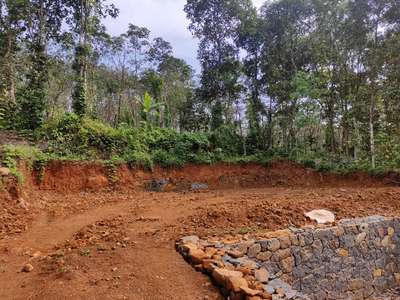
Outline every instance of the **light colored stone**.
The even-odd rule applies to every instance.
[[[395,232],[394,228],[390,227],[388,227],[388,234],[389,236],[393,236]]]
[[[33,259],[36,259],[42,256],[42,253],[40,251],[36,251],[32,256]]]
[[[335,215],[331,212],[327,210],[322,209],[320,210],[314,210],[307,213],[305,213],[305,216],[312,220],[318,222],[316,223],[321,224],[334,223],[335,219]]]
[[[279,297],[283,298],[285,296],[285,292],[283,288],[277,288],[276,292],[279,296]]]
[[[291,251],[288,247],[287,249],[279,250],[277,253],[280,259],[281,260],[282,260],[291,256]]]
[[[280,241],[278,239],[274,238],[269,240],[267,245],[267,249],[274,252],[275,251],[279,250],[280,248]]]
[[[349,281],[349,289],[354,291],[355,290],[359,290],[363,288],[364,286],[364,281],[361,279],[353,279]]]
[[[253,270],[249,268],[245,267],[243,267],[239,266],[236,270],[242,272],[244,276],[245,275],[246,276],[247,275],[251,275],[253,272]]]
[[[394,275],[396,282],[397,285],[400,286],[400,273],[394,273]]]
[[[212,273],[212,277],[213,277],[216,283],[222,286],[226,286],[227,280],[227,278],[234,277],[242,278],[243,276],[243,274],[242,273],[238,271],[234,271],[221,268],[215,268]]]
[[[262,268],[260,269],[255,271],[255,276],[256,280],[257,280],[262,283],[267,283],[270,277],[270,275],[268,271],[264,268]]]
[[[17,201],[19,207],[26,210],[29,210],[29,205],[23,198],[19,198]]]
[[[373,274],[374,278],[378,278],[383,276],[383,270],[381,269],[377,269],[373,271]]]
[[[292,272],[295,265],[295,261],[293,257],[290,257],[283,259],[281,262],[282,269],[284,273],[288,273]]]
[[[184,244],[188,244],[189,243],[197,245],[200,240],[198,236],[192,235],[193,236],[188,236],[181,238],[181,242]]]
[[[203,269],[211,273],[217,267],[221,267],[223,266],[221,261],[212,259],[204,259],[202,263]]]
[[[234,258],[238,258],[243,257],[246,253],[247,252],[240,251],[237,249],[233,249],[228,251],[227,250],[227,254],[232,257]]]
[[[0,177],[5,177],[10,175],[11,173],[10,169],[4,167],[0,167]]]
[[[275,292],[275,288],[272,286],[268,284],[266,285],[264,285],[263,288],[266,293],[270,294],[274,294]]]
[[[22,272],[24,272],[28,273],[33,271],[34,269],[34,267],[30,264],[25,264],[22,268]]]
[[[246,288],[248,287],[248,283],[246,279],[242,277],[234,276],[228,276],[226,279],[226,288],[229,290],[236,292],[240,292],[241,290],[241,288]]]
[[[384,247],[389,247],[390,243],[391,245],[391,240],[390,236],[385,236],[381,242],[381,245]]]
[[[338,255],[342,257],[348,257],[349,255],[349,254],[348,250],[341,248],[337,250]]]
[[[271,252],[260,252],[257,256],[256,258],[259,260],[264,262],[265,261],[269,260],[271,258],[272,254]]]
[[[204,259],[208,258],[207,254],[202,250],[197,248],[191,248],[189,252],[189,256],[191,260],[194,264],[200,264],[202,263]]]
[[[356,243],[359,244],[365,240],[367,235],[366,232],[364,232],[360,233],[359,235],[357,235],[356,239]]]
[[[285,249],[290,247],[291,245],[291,241],[289,236],[284,236],[279,238],[280,244],[281,249]]]
[[[209,258],[210,258],[217,253],[218,250],[216,248],[212,247],[207,247],[205,250],[205,252]]]
[[[248,257],[253,258],[255,258],[261,251],[261,245],[257,243],[253,244],[255,245],[250,246],[247,252]]]
[[[189,243],[184,243],[186,244],[179,245],[179,250],[186,254],[187,254],[193,249],[198,249],[198,248],[195,244]]]
[[[290,238],[289,236],[292,245],[297,246],[299,245],[299,241],[296,235],[292,234],[294,235],[290,235]]]
[[[248,268],[253,270],[257,268],[258,265],[257,264],[254,260],[248,259],[244,257],[238,259],[239,262],[241,267],[243,267]]]
[[[386,272],[388,272],[390,274],[394,274],[394,273],[396,270],[396,264],[393,262],[391,262],[387,264],[385,268]]]

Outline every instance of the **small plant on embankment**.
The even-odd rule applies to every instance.
[[[2,155],[1,164],[8,168],[13,176],[15,176],[21,185],[25,180],[23,175],[19,169],[19,162],[24,160],[28,167],[33,169],[37,172],[39,181],[43,178],[45,170],[45,166],[48,160],[48,155],[43,152],[39,149],[35,147],[27,145],[4,145],[1,149]]]
[[[104,166],[105,168],[107,178],[109,182],[113,185],[114,185],[119,182],[118,171],[118,166],[123,163],[125,163],[117,157],[110,160],[104,162]]]

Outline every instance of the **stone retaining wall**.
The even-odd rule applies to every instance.
[[[295,228],[254,236],[243,236],[239,239],[227,240],[212,239],[208,240],[201,240],[194,236],[181,239],[177,244],[178,251],[198,270],[210,274],[216,284],[220,286],[223,294],[231,299],[339,299],[367,299],[374,295],[380,295],[388,289],[397,287],[400,282],[400,218],[387,218],[375,216],[361,219],[345,220],[338,222],[337,226],[324,228],[312,227],[300,229]]]

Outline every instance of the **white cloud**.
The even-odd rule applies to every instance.
[[[172,44],[176,56],[185,60],[196,69],[199,69],[199,64],[196,58],[197,54],[197,41],[191,34],[187,28],[189,23],[183,10],[186,0],[109,0],[110,3],[114,3],[120,10],[120,16],[116,19],[107,19],[105,22],[108,29],[111,34],[116,35],[120,34],[126,31],[129,23],[146,27],[151,30],[153,37],[161,36]],[[259,8],[265,0],[253,0],[254,4]]]

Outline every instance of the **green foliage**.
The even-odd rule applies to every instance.
[[[376,136],[377,142],[377,161],[378,165],[383,169],[390,170],[396,170],[400,169],[400,139],[399,134],[391,135],[386,132],[381,132]]]
[[[5,119],[6,121],[5,114],[5,109],[1,107],[0,108],[0,129],[4,128],[6,124]],[[1,102],[1,98],[0,100]]]
[[[160,149],[156,149],[158,150],[153,151],[152,156],[153,156],[153,160],[155,163],[164,167],[181,166],[183,166],[185,162],[181,160],[179,156],[175,156],[173,153]]]
[[[77,79],[73,94],[72,93],[73,101],[73,109],[75,113],[79,116],[83,117],[85,115],[86,111],[86,105],[87,107],[86,99],[87,89],[85,80],[82,78],[78,78],[80,79]]]
[[[21,184],[24,182],[24,178],[18,168],[18,162],[22,160],[25,162],[29,163],[29,166],[34,168],[37,171],[39,171],[39,178],[40,180],[43,176],[44,165],[47,163],[47,155],[45,154],[38,148],[26,145],[5,145],[1,148],[2,156],[1,164],[5,166],[11,170],[11,174],[15,176]]]
[[[266,166],[273,160],[285,159],[297,162],[307,167],[326,172],[346,173],[359,170],[370,170],[370,165],[367,158],[356,161],[349,158],[345,160],[340,155],[336,156],[323,151],[314,151],[306,146],[295,148],[288,152],[285,148],[279,147],[266,151],[254,151],[249,155],[243,155],[243,140],[231,127],[223,126],[211,133],[192,133],[186,132],[180,133],[172,129],[165,129],[154,127],[132,128],[125,125],[115,128],[99,121],[87,118],[81,118],[74,114],[67,114],[44,125],[42,134],[48,146],[42,159],[39,152],[35,156],[36,164],[38,169],[45,164],[47,157],[78,160],[104,160],[110,182],[117,182],[116,167],[122,163],[126,163],[133,167],[137,166],[151,169],[157,164],[165,167],[180,166],[189,163],[205,163],[209,164],[217,162],[240,163],[258,162]],[[387,142],[387,136],[381,136],[382,142],[378,142],[379,153],[388,153],[377,161],[387,160],[385,167],[394,168],[399,165],[397,141]]]
[[[162,105],[160,104],[162,103],[156,103],[149,93],[145,92],[143,99],[142,106],[143,106],[142,111],[142,118],[144,123],[146,127],[152,126],[155,120],[159,118],[160,117],[159,110]]]
[[[115,128],[96,120],[81,118],[74,114],[67,114],[48,123],[43,127],[42,136],[47,147],[43,150],[29,146],[20,146],[6,145],[2,147],[2,164],[8,167],[19,180],[23,182],[22,174],[18,170],[18,161],[24,160],[36,171],[38,182],[43,179],[46,165],[50,159],[83,160],[103,160],[107,175],[111,183],[118,182],[117,170],[119,165],[126,163],[133,167],[137,166],[152,169],[157,165],[165,167],[178,167],[188,163],[205,163],[209,164],[217,162],[238,163],[260,163],[266,166],[273,160],[285,159],[300,163],[306,167],[323,172],[333,172],[344,174],[360,170],[378,172],[385,170],[398,168],[400,162],[398,141],[390,139],[389,135],[379,135],[377,146],[381,155],[377,157],[382,166],[378,169],[371,169],[368,157],[357,161],[350,159],[345,160],[339,156],[335,156],[326,152],[318,152],[305,148],[296,148],[289,152],[282,148],[277,148],[267,151],[259,151],[245,157],[242,152],[242,139],[228,128],[222,127],[217,131],[210,133],[180,133],[171,129],[163,129],[154,127],[134,129],[126,126]]]
[[[30,59],[32,62],[32,67],[27,76],[28,80],[28,84],[23,88],[18,98],[19,109],[18,113],[19,123],[19,128],[27,130],[34,130],[40,127],[43,122],[45,110],[45,103],[47,91],[46,85],[48,80],[47,57],[45,53],[45,46],[39,43],[32,43]]]
[[[231,126],[222,126],[217,129],[210,134],[210,140],[213,145],[222,155],[226,155],[230,156],[232,155],[243,154],[243,141],[242,137],[235,132],[235,128]]]
[[[267,1],[258,10],[251,0],[187,0],[185,8],[191,32],[199,39],[198,56],[202,72],[196,81],[192,68],[182,60],[173,57],[172,45],[158,37],[152,40],[148,29],[130,24],[127,32],[116,37],[109,36],[103,23],[105,16],[117,17],[118,10],[106,0],[58,1],[0,0],[0,128],[17,129],[33,137],[42,136],[47,146],[42,157],[36,157],[33,166],[41,179],[49,157],[68,159],[97,159],[105,161],[111,181],[115,180],[115,166],[122,162],[152,168],[157,164],[165,166],[179,166],[186,163],[241,162],[268,162],[275,158],[285,158],[322,171],[383,170],[400,168],[400,74],[399,70],[400,36],[399,2],[392,0],[338,1],[316,0],[285,0]],[[15,169],[16,160],[11,151],[4,161]],[[55,117],[71,109],[76,113]]]
[[[105,165],[106,173],[108,179],[111,184],[116,184],[118,181],[119,180],[118,175],[118,166],[121,162],[121,160],[117,157],[115,157],[110,160],[106,161],[104,165]]]
[[[43,132],[46,139],[49,143],[49,151],[59,153],[59,155],[71,158],[81,158],[94,159],[98,158],[109,159],[115,154],[121,154],[123,149],[127,147],[129,137],[125,131],[116,129],[102,122],[86,118],[81,118],[74,114],[67,114],[59,119],[54,120],[44,126]]]
[[[87,159],[91,160],[98,159],[107,161],[107,167],[111,166],[115,162],[125,162],[133,166],[141,166],[152,169],[155,164],[167,167],[174,166],[181,166],[187,163],[211,163],[219,161],[240,161],[242,140],[237,134],[232,134],[229,128],[222,127],[217,131],[212,133],[188,132],[180,133],[172,129],[166,129],[154,127],[132,128],[125,126],[115,128],[99,121],[86,118],[81,118],[74,114],[69,113],[61,117],[53,120],[44,126],[41,134],[47,144],[46,153],[54,154],[63,159]]]
[[[44,89],[36,88],[26,87],[18,97],[19,105],[20,109],[18,113],[18,128],[28,130],[34,130],[38,128],[42,125],[44,114],[45,105],[44,101],[45,95]]]
[[[147,152],[139,151],[130,151],[124,155],[124,160],[132,167],[136,166],[141,167],[152,170],[154,166],[153,157]]]

